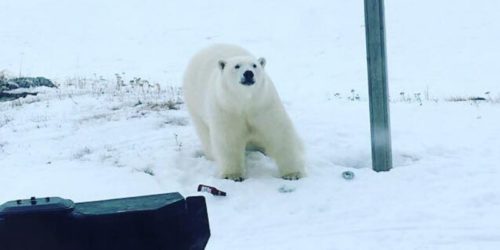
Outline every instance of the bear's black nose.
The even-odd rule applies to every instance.
[[[246,79],[253,79],[254,75],[252,71],[246,70],[248,71],[245,71],[243,75],[245,78]]]

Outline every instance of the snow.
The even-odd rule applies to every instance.
[[[202,195],[206,197],[212,234],[206,249],[498,249],[500,245],[500,178],[499,89],[497,73],[499,52],[495,46],[500,37],[498,3],[489,1],[386,1],[386,13],[391,101],[391,117],[394,169],[383,174],[371,171],[369,116],[368,111],[362,1],[254,1],[250,4],[236,1],[107,1],[3,0],[0,4],[3,19],[9,22],[0,26],[0,67],[13,75],[44,76],[57,80],[60,89],[38,88],[39,95],[0,104],[0,202],[31,196],[62,196],[78,202],[177,191],[185,196]],[[247,152],[248,179],[241,183],[218,179],[216,166],[200,154],[201,146],[184,105],[176,105],[179,109],[168,109],[168,101],[178,102],[182,72],[190,56],[199,49],[214,42],[231,42],[243,45],[268,60],[268,70],[306,147],[308,176],[298,181],[282,181],[273,162],[258,152]],[[195,191],[201,182],[227,192],[226,198]],[[490,100],[483,102],[450,102],[445,99],[482,95]],[[152,87],[132,87],[128,82],[136,76],[148,79]],[[120,73],[128,86],[117,89],[114,74]],[[342,180],[342,171],[355,172],[354,180]],[[361,100],[350,101],[352,88]],[[422,106],[413,96],[421,92]],[[403,100],[399,92],[404,92],[412,101]]]
[[[148,0],[111,1],[89,0],[60,1],[54,0],[1,0],[0,5],[4,24],[0,26],[0,69],[5,69],[16,75],[44,76],[63,80],[67,77],[101,75],[111,79],[117,73],[124,72],[131,77],[137,76],[172,85],[178,85],[189,57],[203,47],[216,42],[226,42],[239,44],[268,59],[268,67],[284,95],[291,96],[298,90],[308,98],[314,89],[322,93],[326,87],[343,93],[351,89],[366,92],[366,75],[363,2],[334,0],[292,1],[276,1],[256,0],[249,4],[227,0],[207,1],[198,0],[174,1]],[[496,74],[500,52],[497,48],[500,32],[497,11],[500,7],[500,2],[487,0],[423,1],[386,1],[387,47],[391,93],[408,92],[423,92],[428,88],[433,95],[478,95],[499,89]],[[311,84],[323,88],[310,88]]]

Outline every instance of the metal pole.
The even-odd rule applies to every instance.
[[[387,74],[386,59],[385,37],[384,8],[383,0],[364,0],[365,12],[365,20],[366,42],[367,56],[369,96],[371,135],[372,157],[372,167],[374,171],[389,171],[392,167],[392,158],[390,126],[388,96]]]

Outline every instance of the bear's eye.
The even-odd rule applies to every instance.
[[[240,67],[240,65],[237,65],[236,64],[235,69],[239,69]]]
[[[255,64],[253,64],[253,68],[256,68],[258,66]]]

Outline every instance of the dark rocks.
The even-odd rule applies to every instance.
[[[42,77],[21,77],[8,79],[0,75],[0,101],[9,101],[14,100],[19,98],[23,98],[29,95],[35,95],[38,93],[25,92],[9,93],[6,91],[14,90],[20,88],[31,88],[44,86],[47,87],[56,87],[52,81],[46,78]]]
[[[483,97],[470,97],[469,100],[474,101],[486,101],[487,99]]]
[[[21,92],[23,93],[10,93],[0,92],[0,102],[5,101],[11,101],[19,98],[23,98],[29,95],[37,95],[37,93]]]
[[[18,88],[28,88],[44,86],[49,87],[56,87],[51,80],[48,79],[43,77],[17,77],[19,78],[14,78],[8,79],[4,78],[0,78],[0,90],[6,90],[4,89],[10,90]]]

